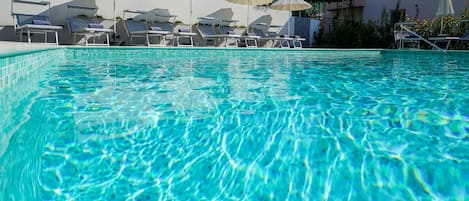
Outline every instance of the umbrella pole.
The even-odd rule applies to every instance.
[[[290,33],[291,29],[290,31],[291,27],[291,23],[290,25],[291,21],[292,15],[291,7],[291,5],[290,3],[290,8],[289,15],[290,13],[288,20],[288,36],[289,38],[291,34]]]
[[[112,19],[114,24],[114,33],[116,33],[116,0],[114,0],[113,5],[112,3],[113,7],[113,13],[114,11]]]
[[[440,31],[440,35],[444,34],[443,33],[443,24],[444,18],[442,15],[441,20]]]
[[[114,0],[113,3],[113,32],[114,30],[113,35],[114,41],[116,38],[116,29],[117,31],[116,26],[116,0]]]
[[[246,33],[248,33],[249,27],[249,12],[250,14],[249,9],[250,6],[251,0],[248,0],[247,13],[246,29]]]
[[[190,0],[190,14],[189,25],[189,29],[191,33],[192,31],[192,16],[193,12],[192,14],[193,10],[192,5],[192,0]]]

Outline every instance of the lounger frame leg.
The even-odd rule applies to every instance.
[[[292,42],[293,44],[293,48],[302,48],[302,44],[301,41],[297,40],[293,40]]]
[[[85,46],[88,46],[88,34],[83,35],[85,36]]]
[[[55,30],[55,40],[57,47],[59,45],[58,34],[57,30],[56,32]]]
[[[23,40],[23,31],[21,28],[20,33],[20,42],[24,41]]]
[[[48,31],[44,32],[44,43],[47,43],[47,36],[48,32],[46,32]]]
[[[31,34],[29,28],[27,31],[28,41],[28,43],[31,43]]]
[[[110,40],[109,33],[106,33],[106,36],[107,46],[110,46]]]
[[[448,40],[445,50],[448,50],[451,42],[451,40]]]
[[[146,34],[146,44],[149,48],[150,44],[151,46],[150,41],[149,34]]]

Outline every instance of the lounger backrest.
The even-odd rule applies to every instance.
[[[35,15],[21,14],[15,14],[17,26],[21,26],[29,24],[33,24],[33,20],[48,20],[48,17],[46,16]]]
[[[255,28],[253,28],[252,30],[251,28],[251,33],[253,33],[258,36],[264,37],[267,36],[263,30]]]
[[[145,31],[149,30],[149,29],[145,23],[145,22],[136,21],[132,20],[126,20],[124,23],[127,31],[129,34],[132,33],[141,31]]]
[[[219,28],[220,34],[226,34],[230,33],[234,31],[234,28],[227,26],[220,26]]]
[[[168,22],[164,22],[166,23],[155,23],[154,25],[161,28],[163,32],[164,31],[173,32],[174,28],[173,24]]]
[[[275,32],[269,31],[271,32],[267,32],[267,36],[270,37],[279,37],[278,33],[276,32]]]
[[[93,19],[85,18],[71,18],[68,20],[69,24],[69,28],[71,32],[75,32],[79,30],[82,30],[88,27],[89,24],[94,23],[95,23]]]
[[[198,25],[197,28],[199,31],[202,37],[204,37],[212,35],[218,35],[214,30],[212,25]]]

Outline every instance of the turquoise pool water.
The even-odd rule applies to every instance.
[[[469,187],[469,53],[455,53],[372,51],[321,51],[166,49],[76,49],[57,50],[46,57],[50,60],[31,74],[28,78],[0,91],[1,142],[0,149],[0,200],[466,200]]]

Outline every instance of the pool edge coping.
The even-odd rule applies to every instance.
[[[231,51],[235,50],[254,51],[270,51],[274,52],[279,51],[304,52],[315,51],[342,51],[346,52],[353,51],[375,51],[381,53],[412,52],[431,53],[429,52],[442,53],[441,51],[433,50],[404,49],[394,49],[372,48],[352,48],[348,49],[336,48],[238,48],[216,47],[156,47],[134,46],[59,46],[55,47],[40,48],[27,50],[16,51],[5,53],[0,53],[0,59],[10,57],[29,54],[37,52],[52,50],[63,49],[63,50],[70,49],[120,49],[124,50],[127,49],[157,49],[162,50],[166,49],[169,50],[229,50]],[[448,50],[447,53],[469,53],[469,50]]]

